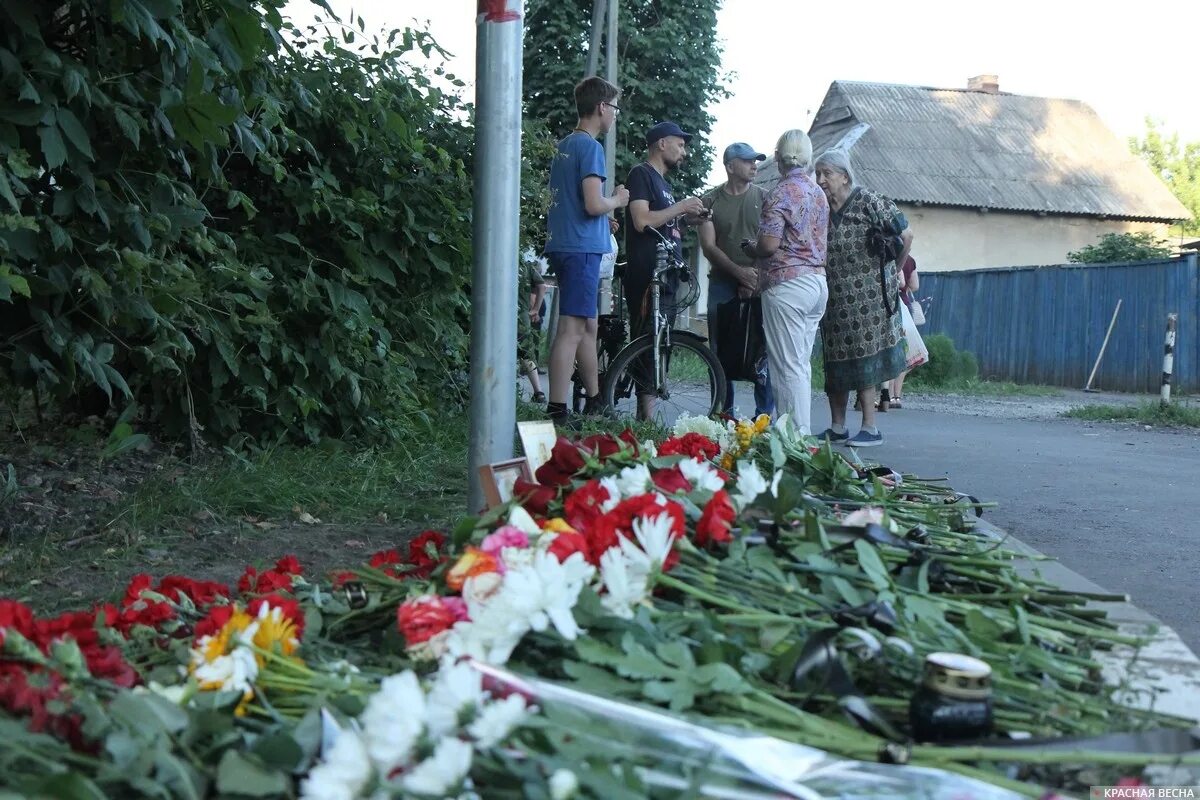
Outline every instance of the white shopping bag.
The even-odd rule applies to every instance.
[[[618,244],[615,235],[610,235],[610,248],[609,252],[602,255],[600,263],[599,276],[602,281],[612,279],[614,275],[618,254]]]
[[[918,331],[908,307],[901,303],[900,308],[902,316],[904,339],[906,355],[906,368],[910,370],[929,361],[929,353]]]

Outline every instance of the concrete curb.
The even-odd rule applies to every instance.
[[[1127,646],[1096,654],[1104,665],[1104,675],[1110,682],[1128,684],[1131,688],[1126,700],[1137,707],[1150,708],[1200,721],[1200,660],[1171,628],[1131,603],[1091,602],[1091,606],[1105,610],[1110,620],[1118,625],[1121,633],[1150,639],[1135,661],[1130,661],[1135,651]],[[1065,590],[1091,593],[1114,594],[983,519],[977,519],[975,528],[1019,555],[1013,567],[1022,575],[1037,575],[1058,585]]]

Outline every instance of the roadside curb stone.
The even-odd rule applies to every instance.
[[[1104,677],[1113,683],[1129,682],[1132,690],[1126,700],[1139,707],[1150,708],[1200,721],[1200,659],[1171,628],[1131,603],[1093,602],[1088,605],[1105,611],[1123,634],[1148,638],[1149,642],[1132,662],[1133,648],[1119,646],[1110,651],[1097,653],[1097,657],[1104,665]],[[1027,576],[1036,574],[1068,591],[1114,594],[983,519],[977,519],[975,526],[977,531],[996,541],[1004,541],[1004,546],[1020,556],[1013,566],[1018,573]]]

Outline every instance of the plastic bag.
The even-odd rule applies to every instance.
[[[484,677],[484,687],[495,693],[517,692],[539,706],[545,719],[572,731],[574,737],[595,738],[597,747],[610,751],[618,749],[639,767],[640,776],[651,786],[716,800],[775,800],[782,798],[825,800],[835,798],[887,798],[891,800],[1019,800],[1019,794],[981,781],[934,768],[858,761],[834,756],[822,750],[747,731],[704,726],[663,711],[619,701],[478,662],[470,662]],[[689,773],[698,786],[683,777]]]
[[[900,308],[902,317],[906,360],[906,369],[910,370],[929,361],[929,351],[925,345],[909,310],[902,302]]]
[[[727,380],[757,381],[759,363],[766,351],[761,300],[760,296],[747,299],[734,299],[717,306],[716,321],[710,320],[710,325],[715,322],[717,333],[717,355]]]

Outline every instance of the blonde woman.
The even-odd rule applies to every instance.
[[[809,174],[812,158],[812,144],[804,130],[787,130],[778,140],[774,155],[782,179],[764,201],[757,241],[747,240],[743,245],[746,254],[754,258],[759,273],[758,286],[762,299],[764,330],[778,414],[786,413],[803,434],[811,433],[811,356],[816,334],[828,297],[824,270],[829,209],[828,200]]]

